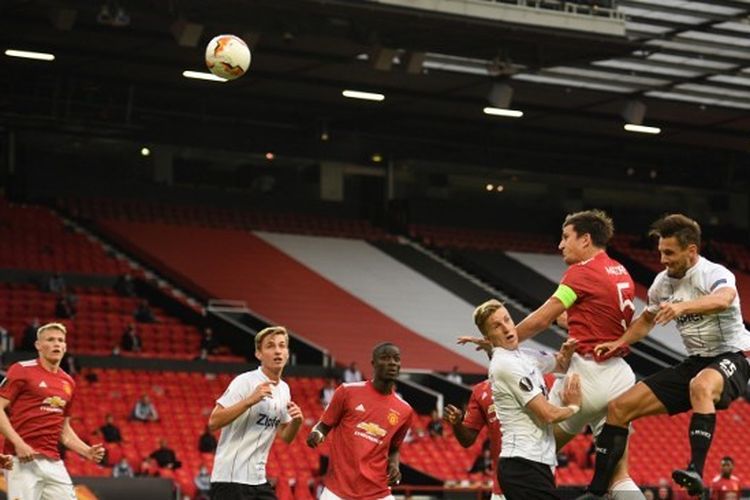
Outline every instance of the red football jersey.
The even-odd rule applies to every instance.
[[[561,283],[571,288],[576,294],[576,301],[567,309],[569,336],[577,340],[579,344],[577,352],[582,355],[591,354],[595,346],[601,343],[619,339],[632,320],[635,308],[634,302],[635,292],[634,282],[625,267],[602,251],[590,259],[570,266],[563,276]],[[623,349],[612,355],[624,356],[629,350]]]
[[[502,495],[502,491],[498,481],[497,470],[497,464],[501,448],[501,442],[502,436],[500,423],[496,415],[495,410],[491,387],[489,380],[486,380],[474,386],[469,400],[463,422],[464,426],[471,429],[479,431],[485,426],[487,426],[489,435],[491,452],[493,459],[493,493]]]
[[[739,500],[741,496],[741,480],[736,476],[731,474],[730,478],[724,478],[720,475],[717,475],[713,480],[711,484],[711,500]]]
[[[394,393],[385,395],[377,391],[370,381],[341,384],[336,390],[320,421],[332,428],[327,437],[330,447],[330,463],[324,483],[329,490],[341,498],[376,499],[391,495],[387,477],[388,455],[390,448],[400,446],[412,422],[414,412],[411,406]]]
[[[31,360],[14,363],[9,369],[0,389],[0,396],[10,401],[8,411],[11,425],[24,441],[37,452],[51,459],[60,459],[58,447],[65,417],[69,416],[72,407],[75,384],[74,380],[60,368],[55,374],[43,368],[39,360]],[[16,454],[13,446],[6,438],[3,452],[7,454]]]

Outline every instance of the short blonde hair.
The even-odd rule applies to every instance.
[[[484,325],[488,318],[499,309],[504,308],[504,304],[500,301],[496,299],[490,299],[476,307],[473,317],[475,325],[476,325],[483,336],[486,336],[484,329]]]
[[[287,331],[285,327],[281,326],[272,326],[263,329],[256,334],[254,339],[256,351],[260,351],[264,338],[269,336],[280,335],[284,336],[288,347],[289,340],[289,336]]]
[[[36,334],[37,340],[40,340],[43,333],[48,330],[55,329],[61,331],[65,335],[67,335],[67,330],[64,324],[56,322],[52,322],[43,325],[38,328]]]

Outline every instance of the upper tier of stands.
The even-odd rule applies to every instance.
[[[364,239],[368,240],[395,239],[392,235],[364,220],[330,216],[296,213],[271,213],[240,208],[225,208],[206,206],[171,204],[163,202],[153,202],[137,200],[117,200],[102,198],[73,198],[60,201],[60,205],[74,216],[90,219],[108,219],[132,222],[162,222],[167,224],[211,228],[266,230],[302,234]]]
[[[127,262],[116,259],[106,254],[101,246],[92,244],[85,235],[75,232],[70,228],[65,226],[59,218],[47,208],[35,206],[24,206],[12,204],[0,196],[0,269],[13,269],[38,270],[51,272],[62,271],[70,273],[116,275],[130,271]]]

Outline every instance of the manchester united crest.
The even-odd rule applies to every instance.
[[[391,410],[388,414],[387,416],[387,420],[389,424],[393,426],[397,424],[399,420],[399,416],[398,415],[395,411]]]

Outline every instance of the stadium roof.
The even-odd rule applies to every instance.
[[[460,159],[471,149],[491,163],[504,151],[508,158],[541,153],[594,163],[598,160],[658,164],[679,161],[686,167],[703,168],[710,162],[745,167],[750,138],[750,0],[619,0],[614,20],[625,24],[625,36],[502,21],[398,6],[396,1],[299,0],[70,0],[11,0],[0,5],[0,43],[6,47],[55,53],[52,64],[0,56],[0,125],[91,133],[177,143],[221,143],[258,150],[281,143],[301,154],[320,154],[319,131],[324,127],[347,139],[343,144],[324,146],[343,158],[355,149],[379,145],[402,157]],[[249,74],[237,81],[223,84],[185,80],[182,70],[201,70],[205,42],[222,31],[243,36],[253,47],[254,60]],[[520,121],[482,113],[495,83],[513,87],[512,107],[525,112]],[[643,124],[662,127],[659,137],[647,137],[623,131],[623,111],[631,100],[645,104]],[[465,0],[501,9],[572,10],[559,0]],[[387,96],[383,103],[355,102],[340,95],[346,88],[380,92]],[[605,11],[590,10],[568,15],[593,21]]]

